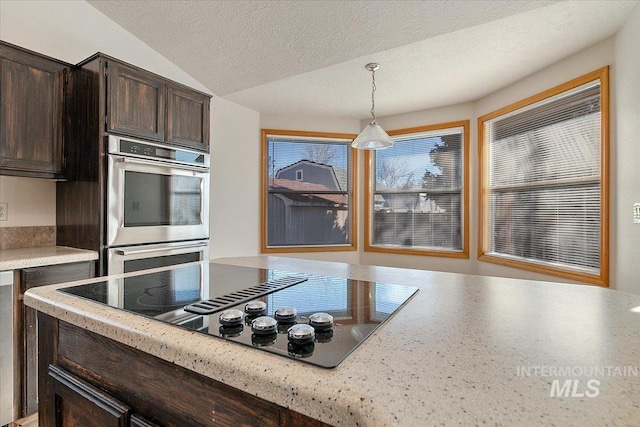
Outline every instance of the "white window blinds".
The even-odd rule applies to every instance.
[[[394,147],[374,152],[371,182],[373,183],[372,204],[369,208],[371,225],[370,245],[381,250],[405,249],[435,252],[462,252],[464,244],[463,190],[464,180],[464,126],[409,133],[392,136],[395,143]]]
[[[496,256],[589,274],[598,275],[600,270],[602,181],[601,155],[602,151],[601,130],[601,84],[596,80],[536,103],[484,122],[485,142],[488,146],[488,204],[487,208],[488,234],[488,254]]]

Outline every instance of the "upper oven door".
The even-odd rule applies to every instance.
[[[108,158],[107,203],[107,247],[116,246],[202,239],[209,238],[209,208],[208,204],[209,184],[209,172],[207,168],[125,156],[111,153]]]

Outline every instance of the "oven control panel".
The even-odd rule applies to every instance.
[[[128,156],[133,156],[149,160],[164,161],[208,168],[209,166],[209,154],[204,153],[187,149],[172,147],[166,145],[120,137],[113,135],[109,135],[108,144],[108,150],[110,154],[118,154]]]

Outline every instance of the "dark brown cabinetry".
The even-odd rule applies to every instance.
[[[189,90],[169,84],[167,92],[167,128],[166,136],[167,142],[178,145],[181,145],[208,152],[209,148],[209,108],[210,100],[208,96],[195,91]]]
[[[47,426],[60,425],[61,402],[57,377],[48,374],[52,372],[65,372],[64,378],[73,378],[74,383],[84,384],[88,387],[78,387],[78,393],[88,397],[74,405],[97,405],[106,399],[112,403],[116,402],[136,415],[118,425],[151,426],[155,423],[165,426],[288,426],[322,427],[326,424],[206,377],[133,348],[43,314],[38,315],[40,357],[39,362],[39,391],[40,395],[39,414],[40,425]],[[84,392],[88,389],[101,391],[101,398],[96,398],[96,393]],[[89,423],[80,425],[97,425]]]
[[[67,137],[70,142],[66,151],[67,165],[67,181],[56,183],[56,198],[57,244],[98,251],[100,255],[97,274],[106,274],[105,236],[107,176],[106,163],[107,139],[109,134],[125,135],[134,138],[187,147],[205,152],[209,152],[209,108],[210,96],[108,56],[99,53],[78,64],[70,74],[66,92],[67,110],[74,112],[68,116]]]
[[[104,110],[98,109],[93,112],[99,115],[90,119],[104,123],[104,132],[113,133],[186,147],[209,152],[209,113],[210,96],[142,69],[101,54],[98,54],[79,64],[77,73],[92,73],[99,69],[101,77],[92,84],[76,87],[77,96],[89,99],[104,93],[106,97]]]
[[[87,427],[127,427],[130,408],[93,386],[60,368],[50,364],[48,374],[51,384],[51,393],[55,401],[55,426],[66,427],[82,426]]]
[[[63,148],[64,80],[70,65],[0,41],[0,174],[44,178],[63,178]]]
[[[108,132],[118,133],[146,138],[163,142],[165,133],[165,84],[164,80],[150,73],[132,68],[111,60],[107,65],[108,85],[107,103],[108,107],[106,122]]]
[[[18,390],[20,394],[20,407],[19,412],[22,417],[37,412],[37,357],[38,353],[37,344],[37,313],[34,309],[24,306],[23,301],[24,293],[29,289],[35,287],[84,279],[94,277],[95,263],[91,261],[29,268],[18,270],[19,286],[15,287],[17,293],[15,309],[15,328],[17,337],[16,352],[16,367]]]

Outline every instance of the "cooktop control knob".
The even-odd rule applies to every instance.
[[[309,318],[309,325],[313,327],[317,331],[324,331],[332,328],[334,324],[333,316],[327,313],[323,312],[313,313]]]
[[[297,316],[297,310],[293,307],[283,307],[276,310],[274,314],[274,318],[279,322],[284,323],[295,323]]]
[[[296,324],[288,329],[288,338],[290,343],[296,345],[302,345],[314,342],[315,334],[314,328],[309,325],[302,324]]]
[[[249,316],[264,316],[267,312],[267,306],[265,302],[259,300],[255,300],[247,303],[244,308],[244,312]]]
[[[221,325],[226,327],[237,326],[241,326],[244,315],[242,311],[235,309],[229,309],[222,312],[219,317],[219,321]]]
[[[278,322],[274,318],[267,316],[260,316],[252,321],[251,326],[252,332],[257,335],[267,335],[276,334],[277,326]]]

